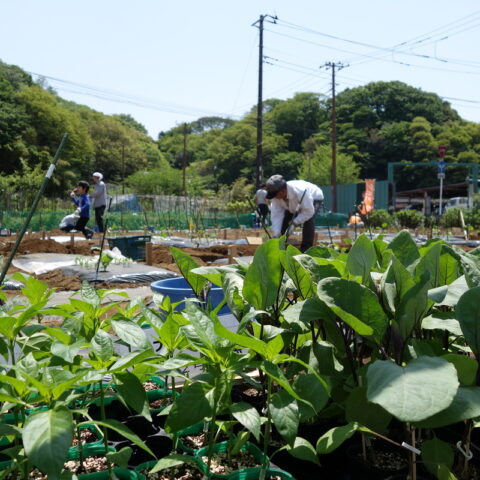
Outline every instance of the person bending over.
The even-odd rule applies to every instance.
[[[304,252],[313,246],[315,229],[315,217],[322,204],[324,197],[322,190],[316,184],[301,180],[293,180],[287,181],[280,175],[272,175],[266,183],[267,199],[272,199],[271,206],[271,219],[273,236],[278,237],[286,233],[289,227],[294,228],[299,225],[303,225],[301,251]]]
[[[78,208],[79,212],[79,218],[74,228],[84,234],[85,238],[90,239],[93,237],[93,231],[92,231],[86,227],[89,220],[90,214],[90,202],[88,194],[89,188],[88,182],[84,181],[79,181],[77,186],[72,190],[70,194],[71,198],[74,203]]]

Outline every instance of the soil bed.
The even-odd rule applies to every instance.
[[[92,241],[86,241],[78,242],[73,245],[59,243],[51,239],[32,238],[29,236],[23,239],[17,251],[16,255],[21,255],[33,253],[60,253],[82,255],[92,255],[95,253],[91,251],[91,247],[96,243]],[[14,241],[9,242],[0,242],[0,255],[8,255],[13,247]]]
[[[148,473],[149,469],[142,469],[140,472],[149,480],[200,480],[203,478],[203,474],[195,467],[191,465],[185,464],[173,467],[151,474]]]
[[[210,469],[212,473],[223,475],[228,475],[237,470],[261,466],[250,452],[244,451],[240,451],[238,454],[232,457],[228,463],[227,452],[217,452],[212,455]],[[208,456],[202,456],[203,463],[208,464]]]
[[[164,398],[160,398],[151,402],[150,403],[150,409],[158,409],[163,408],[167,406],[172,403],[172,401],[171,397],[166,397]]]
[[[99,439],[96,434],[87,428],[84,428],[80,430],[80,440],[82,445],[86,444],[93,443],[99,440]],[[78,444],[78,439],[75,435],[72,442],[72,446],[77,446]]]

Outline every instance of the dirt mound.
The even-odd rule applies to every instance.
[[[94,245],[93,242],[84,242],[84,241],[76,243],[73,247],[68,244],[59,243],[54,240],[43,240],[40,238],[31,238],[29,235],[27,238],[23,239],[17,251],[17,255],[20,255],[34,253],[58,253],[82,255],[94,255],[90,248]],[[5,255],[9,254],[14,245],[14,241],[10,242],[0,243],[0,254]]]
[[[81,279],[77,276],[69,276],[65,275],[62,271],[57,269],[40,275],[36,275],[36,278],[48,284],[50,288],[56,287],[62,290],[75,291],[81,289]]]

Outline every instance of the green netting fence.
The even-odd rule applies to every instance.
[[[200,215],[192,216],[177,211],[171,212],[152,212],[113,212],[107,213],[105,218],[109,218],[110,231],[131,230],[145,230],[149,227],[156,231],[192,230],[197,231],[219,228],[227,228],[254,227],[255,215],[251,213],[233,214],[225,212],[204,213]],[[34,231],[50,230],[57,229],[62,218],[71,213],[71,209],[61,211],[37,211],[31,221],[29,228]],[[15,232],[20,229],[27,215],[27,211],[2,211],[1,229],[8,229]],[[340,214],[325,216],[319,215],[316,220],[316,226],[345,226],[348,217]],[[88,226],[93,227],[95,222],[93,212]]]

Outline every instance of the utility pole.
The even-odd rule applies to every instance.
[[[264,59],[263,52],[263,40],[264,20],[269,17],[272,21],[269,23],[276,23],[277,16],[265,15],[260,15],[259,19],[251,25],[254,26],[258,25],[259,31],[259,58],[258,81],[258,91],[257,114],[257,134],[256,157],[256,187],[258,188],[262,182],[263,172],[263,98],[263,63]]]
[[[335,78],[335,69],[340,70],[346,66],[341,63],[327,62],[323,66],[332,70],[332,104],[331,125],[332,123],[331,132],[332,156],[331,174],[332,194],[332,211],[337,212],[337,182],[336,141],[337,137],[336,132],[336,101]]]
[[[187,153],[187,125],[188,124],[184,123],[183,134],[183,145],[182,166],[182,187],[183,195],[186,196],[186,175]]]

